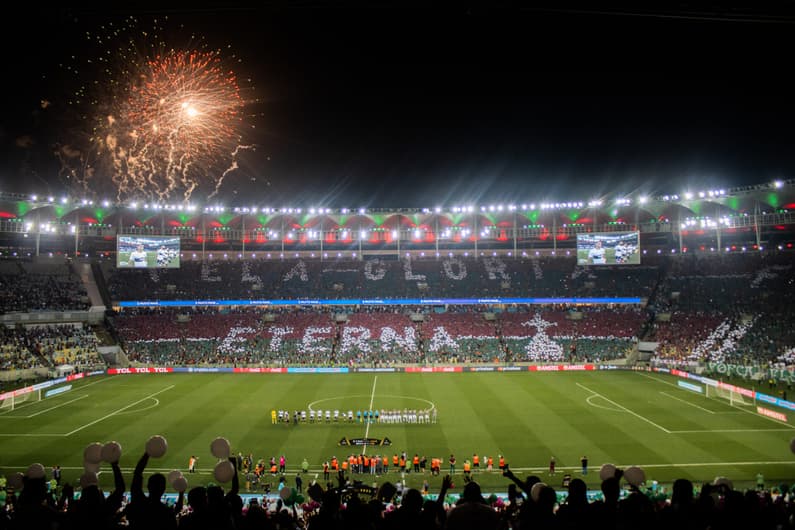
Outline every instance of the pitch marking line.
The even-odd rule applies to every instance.
[[[621,409],[613,407],[608,407],[601,405],[593,403],[592,400],[594,398],[600,397],[602,396],[592,395],[587,398],[586,397],[586,402],[593,407],[614,412],[623,412]]]
[[[34,406],[38,403],[41,403],[48,399],[55,399],[55,396],[51,398],[45,398],[40,401],[35,401],[24,403],[18,407],[12,410],[9,410],[4,412],[0,412],[0,419],[26,419],[32,417],[40,413],[27,416],[11,416],[3,417],[10,413],[27,407]],[[111,380],[111,378],[104,379],[97,380],[84,385],[77,386],[74,390],[81,390],[93,385],[105,382]]]
[[[672,434],[708,433],[749,433],[772,432],[789,432],[794,428],[784,429],[782,428],[778,429],[775,428],[771,429],[723,429],[701,430],[685,430],[671,431]]]
[[[314,406],[320,403],[337,400],[344,400],[361,397],[369,397],[369,395],[363,394],[357,394],[353,395],[337,396],[327,398],[323,398],[312,402],[307,405],[308,411],[314,410]],[[412,396],[390,395],[382,395],[381,398],[389,398],[407,400],[414,400],[423,402],[428,404],[430,407],[427,411],[431,411],[436,407],[434,402],[425,399]]]
[[[67,436],[64,434],[58,434],[36,433],[0,433],[0,437],[62,437]]]
[[[1,416],[0,419],[29,419],[50,411],[61,407],[84,398],[89,397],[89,393],[63,403],[59,404],[29,415],[24,416],[22,415],[17,415]]]
[[[43,410],[27,416],[21,418],[27,419],[35,417],[39,415],[59,408],[69,404],[80,400],[90,396],[86,394],[76,398]]]
[[[372,411],[373,409],[374,400],[377,380],[378,376],[376,375],[374,379],[369,407],[368,411]],[[364,438],[367,439],[369,435],[369,429],[371,424],[369,421],[367,424]],[[363,446],[362,454],[366,454],[366,450],[367,446]],[[372,420],[372,418],[369,419]]]
[[[760,415],[754,411],[748,410],[729,403],[728,406],[736,410],[731,412],[744,412],[752,415],[755,417],[766,419],[770,421],[784,425],[790,428],[785,430],[795,429],[795,427],[788,423],[765,416]],[[673,384],[645,374],[638,373],[638,375],[678,388],[680,387]],[[722,432],[720,431],[677,431],[680,432]],[[743,432],[741,431],[722,431],[725,432]],[[715,398],[706,398],[710,400]],[[723,402],[717,401],[721,404]],[[760,430],[764,432],[764,429]]]
[[[140,403],[175,387],[177,385],[171,385],[163,389],[139,400],[129,404],[124,407],[91,422],[77,428],[64,435],[65,436],[70,436],[88,427],[100,422],[124,411]]]
[[[705,408],[695,404],[689,401],[667,393],[660,390],[660,394],[664,395],[670,398],[674,399],[683,403],[691,406],[710,414],[715,414],[716,412]]]
[[[637,413],[594,391],[590,389],[579,383],[575,383],[576,385],[589,392],[620,408],[622,410],[650,424],[668,434],[672,433],[671,431]]]
[[[155,408],[160,405],[159,399],[155,398],[150,398],[154,403],[150,405],[141,409],[130,410],[119,413],[117,415],[134,414],[139,413],[145,411]]]

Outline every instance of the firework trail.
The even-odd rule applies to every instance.
[[[74,97],[78,104],[81,98],[90,105],[85,117],[91,128],[84,146],[64,145],[57,151],[66,172],[85,188],[94,190],[104,182],[112,181],[117,200],[136,197],[163,200],[180,196],[186,201],[198,190],[207,188],[217,195],[226,174],[238,168],[237,156],[241,149],[253,147],[241,145],[245,105],[235,73],[225,66],[221,52],[197,48],[186,50],[166,50],[164,42],[157,43],[157,36],[144,34],[155,42],[141,53],[130,38],[112,53],[109,48],[97,61],[107,79],[90,87],[83,87]],[[126,33],[117,29],[111,37],[94,37],[99,45]]]

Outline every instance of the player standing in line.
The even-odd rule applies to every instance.
[[[593,248],[589,250],[588,255],[588,259],[590,263],[597,264],[606,264],[606,259],[605,250],[602,245],[602,241],[598,239],[595,243]]]
[[[145,252],[143,244],[139,243],[136,248],[136,250],[130,253],[129,258],[133,265],[133,267],[139,268],[143,268],[147,267],[147,253]]]
[[[556,461],[555,457],[553,456],[552,456],[549,463],[549,473],[550,477],[555,475]]]
[[[188,469],[189,473],[195,473],[195,469],[196,463],[198,459],[197,457],[192,455],[189,459],[189,464]]]

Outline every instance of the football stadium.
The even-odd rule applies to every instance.
[[[345,486],[345,494],[368,500],[386,484],[436,497],[447,474],[453,481],[445,497],[452,504],[472,481],[492,503],[506,503],[511,473],[524,488],[541,481],[565,502],[571,482],[583,481],[590,500],[599,499],[604,480],[620,477],[621,496],[639,492],[656,502],[670,497],[677,479],[700,486],[785,493],[795,475],[793,402],[789,401],[793,376],[792,294],[793,182],[777,182],[741,189],[710,190],[686,196],[625,198],[617,210],[614,202],[474,205],[410,211],[197,206],[158,204],[93,204],[83,199],[3,195],[0,205],[3,362],[0,425],[1,463],[9,492],[38,476],[75,487],[114,490],[113,455],[128,488],[138,458],[148,452],[147,472],[167,475],[166,495],[174,501],[178,489],[229,483],[235,470],[240,495],[317,510],[306,488]],[[127,266],[137,248],[145,249],[144,267]]]
[[[790,65],[795,7],[791,2],[606,4],[595,2],[379,2],[285,2],[70,6],[9,3],[1,34],[4,78],[0,138],[0,530],[274,530],[795,529],[795,128]]]

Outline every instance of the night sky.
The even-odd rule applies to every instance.
[[[793,177],[795,166],[795,108],[792,71],[795,13],[758,8],[730,11],[681,10],[593,11],[478,7],[425,8],[419,3],[400,8],[376,2],[368,8],[299,2],[253,9],[223,7],[218,9],[110,11],[70,9],[23,11],[3,18],[4,108],[0,123],[0,190],[59,194],[67,189],[51,147],[68,134],[58,116],[66,97],[58,66],[67,55],[86,52],[81,31],[131,13],[142,19],[168,16],[168,25],[189,27],[214,46],[229,47],[243,59],[237,77],[252,79],[256,101],[248,105],[256,127],[248,136],[258,149],[241,157],[241,168],[227,179],[218,198],[231,204],[330,206],[335,207],[424,207],[505,201],[584,200],[609,192],[676,193],[689,189],[737,186]]]

